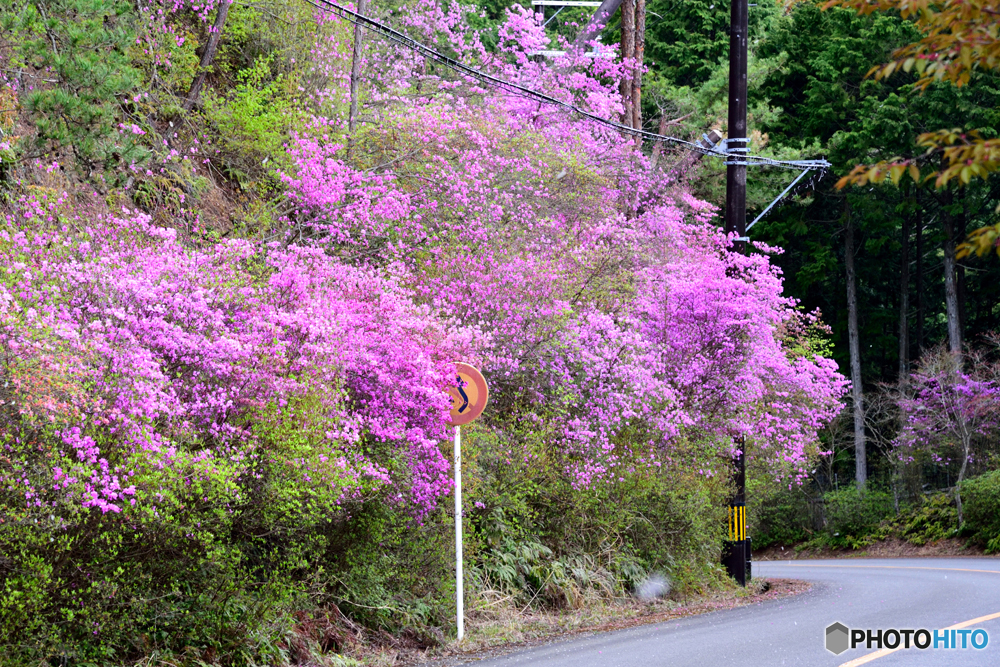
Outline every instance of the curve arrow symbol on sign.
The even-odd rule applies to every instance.
[[[457,380],[457,389],[460,395],[464,402],[458,409],[459,414],[463,413],[469,404],[469,400],[467,395],[464,390],[464,383],[461,376],[456,376]]]

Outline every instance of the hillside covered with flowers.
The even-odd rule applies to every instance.
[[[484,418],[465,430],[470,613],[488,614],[491,605],[567,607],[625,595],[651,571],[666,571],[679,591],[717,583],[731,458],[742,441],[755,475],[785,486],[801,482],[823,448],[817,434],[838,411],[846,382],[823,350],[824,325],[785,294],[770,246],[739,254],[719,228],[716,208],[691,194],[687,181],[639,143],[609,128],[463,76],[368,34],[355,55],[353,26],[305,3],[233,4],[205,86],[194,99],[189,88],[219,12],[219,4],[156,0],[143,4],[64,0],[55,7],[76,22],[57,26],[30,6],[0,43],[0,98],[18,102],[0,142],[0,664],[121,664],[174,657],[184,664],[330,664],[362,627],[425,637],[452,633],[452,471],[445,388],[459,359],[479,365],[490,384],[491,400]],[[621,110],[617,80],[632,63],[572,54],[546,61],[529,55],[550,41],[531,13],[517,6],[505,11],[495,43],[485,43],[472,8],[420,0],[371,10],[410,36],[484,72],[613,119]]]

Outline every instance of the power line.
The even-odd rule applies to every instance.
[[[480,82],[508,93],[560,108],[608,128],[648,141],[674,144],[703,155],[723,158],[727,163],[751,166],[771,166],[789,169],[826,169],[831,165],[825,160],[802,160],[796,161],[780,160],[744,153],[745,147],[734,151],[707,148],[700,144],[635,128],[608,120],[544,93],[513,83],[471,67],[424,45],[385,24],[328,0],[303,0],[318,9],[332,13],[347,21],[365,28],[391,41]]]

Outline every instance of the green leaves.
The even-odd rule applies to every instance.
[[[961,487],[965,524],[964,529],[972,534],[973,540],[987,547],[987,553],[995,553],[1000,551],[1000,471],[994,471],[965,481]]]
[[[998,0],[944,0],[939,2],[928,0],[830,0],[824,7],[838,6],[850,8],[866,15],[874,12],[897,13],[905,19],[910,19],[923,35],[895,51],[889,63],[873,68],[872,73],[879,79],[887,78],[900,69],[907,72],[914,68],[921,75],[916,85],[923,90],[936,81],[947,81],[959,86],[968,84],[975,69],[992,69],[997,67],[1000,56],[1000,40],[997,36],[998,16]]]
[[[275,59],[273,55],[260,58],[249,68],[237,74],[237,83],[228,96],[222,96],[210,90],[204,92],[204,113],[215,138],[214,144],[221,151],[215,159],[223,171],[245,190],[256,189],[264,195],[278,188],[278,171],[291,171],[291,161],[283,146],[290,141],[290,132],[303,129],[307,122],[306,106],[296,91],[301,85],[294,72],[290,77],[272,74],[271,69]]]
[[[28,68],[27,89],[21,100],[36,128],[31,146],[39,156],[55,151],[73,152],[83,177],[93,177],[95,170],[109,170],[142,160],[146,153],[131,132],[123,132],[117,125],[124,121],[133,98],[141,88],[142,77],[126,53],[135,44],[137,16],[130,4],[122,1],[77,0],[31,1],[23,5],[3,0],[0,10],[4,15],[4,28],[18,33],[23,39],[16,43],[17,56]]]

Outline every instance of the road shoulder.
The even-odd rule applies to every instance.
[[[524,614],[520,620],[479,618],[471,620],[466,638],[462,643],[452,642],[426,650],[402,650],[397,653],[393,665],[425,665],[431,667],[450,667],[464,663],[500,657],[518,651],[564,640],[651,624],[773,601],[810,591],[811,583],[800,580],[768,577],[746,591],[727,591],[680,602],[666,600],[647,603],[632,601],[604,605],[595,613],[569,612]]]

